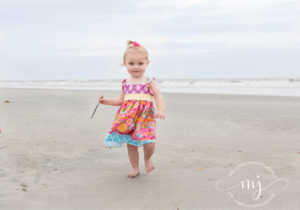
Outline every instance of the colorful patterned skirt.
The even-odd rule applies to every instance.
[[[155,112],[154,106],[152,101],[142,100],[125,100],[123,104],[119,108],[112,126],[107,135],[104,141],[103,145],[106,147],[121,147],[125,143],[130,144],[136,146],[142,146],[149,143],[156,143],[156,136],[155,132],[156,126],[156,122],[154,114]]]

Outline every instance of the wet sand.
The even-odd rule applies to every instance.
[[[140,175],[133,179],[127,177],[130,168],[126,147],[110,149],[102,147],[102,142],[113,121],[118,107],[100,105],[93,119],[90,117],[97,103],[97,98],[103,94],[107,97],[119,97],[119,92],[109,91],[49,90],[31,89],[0,89],[0,125],[3,133],[0,139],[0,210],[28,209],[32,210],[69,209],[75,210],[88,209],[215,209],[245,209],[244,205],[253,205],[266,202],[263,206],[256,209],[299,209],[300,175],[300,97],[258,96],[207,94],[186,94],[164,93],[166,108],[166,121],[157,120],[157,139],[156,150],[153,156],[153,162],[156,168],[149,176],[145,174],[142,148],[140,148]],[[264,186],[280,178],[289,183],[283,190],[284,181],[280,180],[264,191],[259,201],[251,200],[245,189],[237,188],[233,190],[221,191],[246,178],[253,179],[254,174],[259,174],[259,179]],[[248,166],[236,167],[247,162]],[[266,203],[271,194],[275,196]],[[3,103],[7,99],[11,103]],[[265,164],[258,167],[258,163]]]

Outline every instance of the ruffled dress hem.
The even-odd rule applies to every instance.
[[[130,144],[136,146],[142,146],[149,143],[156,143],[156,139],[143,140],[141,141],[132,139],[130,135],[120,134],[116,131],[112,133],[108,133],[104,141],[103,146],[110,148],[121,147],[125,143]]]

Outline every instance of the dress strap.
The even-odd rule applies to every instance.
[[[122,90],[124,90],[126,84],[126,80],[125,78],[122,82]]]
[[[147,87],[149,88],[151,96],[152,94],[152,97],[155,93],[151,87],[151,85],[150,84],[152,80],[155,80],[154,76],[153,78],[147,77]]]

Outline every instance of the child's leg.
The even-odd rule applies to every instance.
[[[134,145],[127,144],[128,154],[129,158],[132,168],[132,169],[128,174],[128,176],[132,178],[136,176],[139,172],[139,156],[138,147],[136,146],[132,146]]]
[[[154,152],[155,147],[155,143],[148,143],[150,144],[145,144],[144,147],[144,157],[146,172],[149,173],[153,170],[155,169],[155,168],[151,160],[151,157]]]

